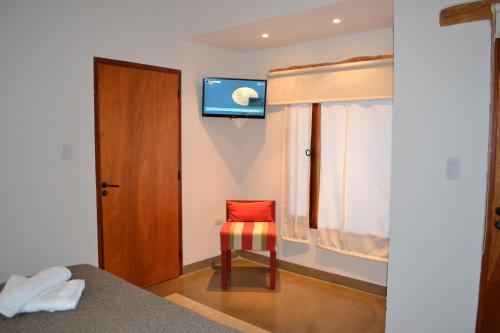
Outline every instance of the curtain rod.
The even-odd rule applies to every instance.
[[[371,61],[391,59],[395,57],[392,55],[380,55],[376,56],[363,56],[351,58],[335,62],[320,63],[292,66],[284,68],[280,68],[272,69],[268,71],[269,74],[295,70],[306,69],[310,69],[319,67],[323,67],[337,65],[353,63]]]

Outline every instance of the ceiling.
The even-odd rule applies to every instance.
[[[333,3],[280,16],[276,16],[252,22],[194,36],[188,37],[187,40],[195,43],[242,53],[262,49],[283,46],[358,32],[393,27],[393,0],[342,0]],[[339,18],[343,21],[339,24],[332,24],[333,18]],[[271,36],[266,39],[261,37],[261,33],[267,33]]]
[[[281,16],[345,0],[240,0],[178,0],[179,22],[180,33],[184,38],[188,37],[225,29],[231,27],[238,26],[270,18],[277,16]]]

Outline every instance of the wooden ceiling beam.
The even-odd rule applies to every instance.
[[[381,60],[388,59],[392,59],[395,57],[392,55],[380,55],[376,56],[364,56],[356,57],[340,61],[334,62],[320,63],[303,65],[293,66],[282,68],[271,69],[267,72],[273,73],[292,70],[307,69],[320,67],[336,65],[343,64],[360,62],[369,61]]]
[[[500,2],[500,0],[489,0],[487,1],[478,1],[457,5],[452,6],[441,10],[440,15],[440,26],[446,26],[459,24],[469,22],[484,20],[493,20],[492,4],[495,3]]]

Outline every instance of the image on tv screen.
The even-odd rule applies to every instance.
[[[203,116],[210,116],[233,117],[249,117],[264,118],[265,114],[266,80],[260,80],[227,79],[221,78],[204,78],[203,87]]]

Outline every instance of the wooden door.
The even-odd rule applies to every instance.
[[[100,267],[141,287],[150,286],[181,275],[181,228],[180,137],[180,71],[125,62],[96,58],[94,63],[95,87],[96,154],[99,245],[99,259]]]
[[[500,128],[500,84],[500,43],[498,38],[495,43],[495,48],[493,76],[493,87],[490,148],[491,150],[489,172],[487,213],[485,233],[485,243],[482,262],[481,280],[478,311],[476,332],[481,333],[500,332]]]

